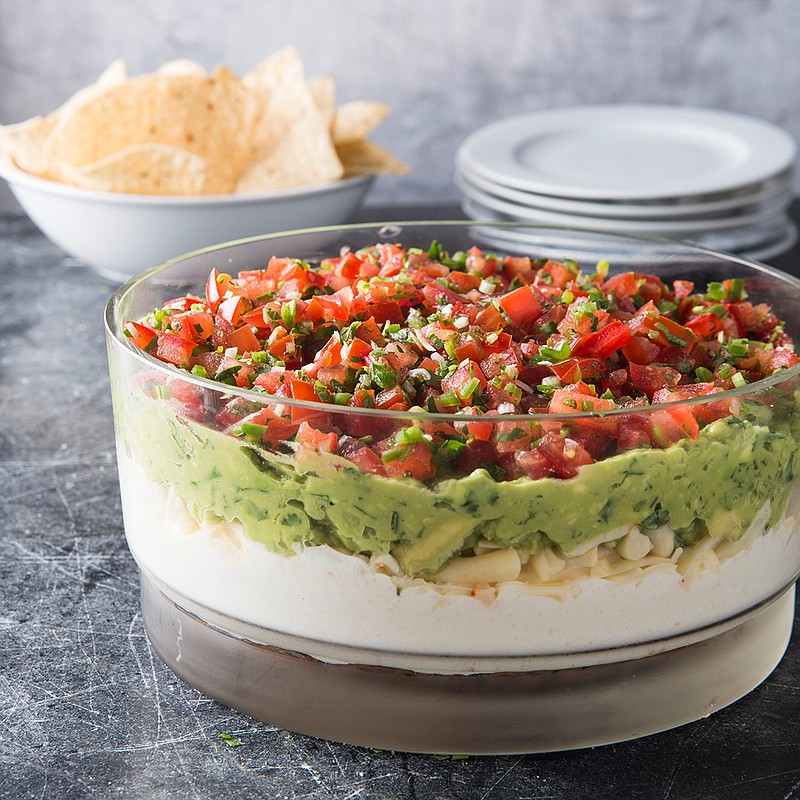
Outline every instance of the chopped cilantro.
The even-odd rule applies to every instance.
[[[688,341],[672,333],[663,322],[656,322],[654,327],[660,332],[669,343],[681,347],[687,347]]]

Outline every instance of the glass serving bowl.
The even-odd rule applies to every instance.
[[[791,637],[795,583],[800,567],[800,394],[800,366],[722,393],[681,402],[608,412],[482,416],[479,436],[507,454],[525,451],[547,431],[589,430],[615,442],[606,457],[560,477],[502,479],[478,455],[456,460],[447,478],[431,481],[371,474],[340,455],[296,444],[297,422],[320,420],[340,437],[384,437],[412,426],[425,431],[454,424],[469,432],[475,418],[331,405],[278,397],[215,382],[168,365],[134,346],[122,330],[177,295],[202,294],[211,269],[231,273],[265,266],[273,256],[316,260],[381,242],[426,249],[434,238],[450,253],[477,246],[510,255],[605,253],[613,272],[631,269],[698,284],[740,277],[752,303],[768,303],[793,337],[799,336],[800,281],[764,266],[684,244],[514,223],[399,223],[317,229],[258,237],[196,252],[169,262],[123,285],[108,303],[106,320],[125,531],[141,573],[144,622],[153,647],[178,676],[215,699],[272,724],[320,737],[385,749],[441,753],[535,752],[599,745],[658,732],[705,716],[753,690],[778,664]],[[255,438],[235,425],[244,418],[262,423]],[[697,429],[691,437],[680,434],[688,418]]]

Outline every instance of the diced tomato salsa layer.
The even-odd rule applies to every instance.
[[[656,276],[633,272],[610,275],[602,261],[592,273],[583,273],[576,263],[487,254],[477,249],[449,254],[435,241],[427,251],[383,243],[311,264],[297,259],[273,257],[265,268],[230,275],[211,270],[204,296],[186,296],[170,301],[143,320],[127,322],[126,331],[133,343],[162,361],[204,377],[279,398],[313,401],[319,408],[303,408],[272,401],[263,407],[238,398],[214,406],[191,382],[173,380],[159,391],[172,397],[188,415],[248,441],[274,447],[286,442],[347,458],[362,471],[383,476],[429,480],[467,473],[482,466],[498,479],[573,477],[580,466],[635,447],[666,447],[696,436],[705,424],[737,412],[735,399],[665,406],[642,413],[645,407],[709,395],[757,381],[799,363],[791,340],[768,306],[749,302],[741,279],[710,284],[699,291],[685,279],[668,286]],[[390,415],[336,413],[349,407],[448,414],[453,421],[399,420]],[[529,421],[505,420],[508,414],[537,415]],[[583,414],[567,422],[547,415]]]

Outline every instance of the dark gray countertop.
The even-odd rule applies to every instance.
[[[431,756],[384,753],[320,741],[261,724],[208,700],[173,676],[148,646],[139,612],[137,570],[125,544],[118,493],[102,314],[113,287],[46,241],[24,216],[0,216],[0,598],[0,798],[265,798],[518,799],[594,800],[601,798],[683,800],[719,798],[800,799],[800,622],[786,657],[765,684],[731,707],[684,728],[620,745],[559,754],[439,760]],[[796,250],[772,263],[797,274],[800,258]],[[449,216],[454,210],[417,209],[413,216]],[[231,748],[219,734],[237,735],[244,744]],[[383,218],[412,216],[399,210],[372,213]]]

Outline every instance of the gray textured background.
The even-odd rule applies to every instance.
[[[9,123],[51,110],[82,85],[89,84],[112,59],[125,57],[132,72],[150,71],[169,58],[193,57],[209,68],[223,62],[240,73],[289,42],[299,47],[309,75],[331,71],[338,81],[340,99],[370,98],[390,102],[394,112],[374,136],[415,167],[409,176],[379,180],[367,201],[374,203],[452,200],[458,196],[452,180],[453,155],[460,142],[473,130],[490,121],[522,111],[586,103],[651,102],[706,106],[748,113],[784,126],[800,139],[800,0],[393,0],[209,0],[0,0],[0,122]],[[13,203],[4,186],[0,190],[0,209]]]

